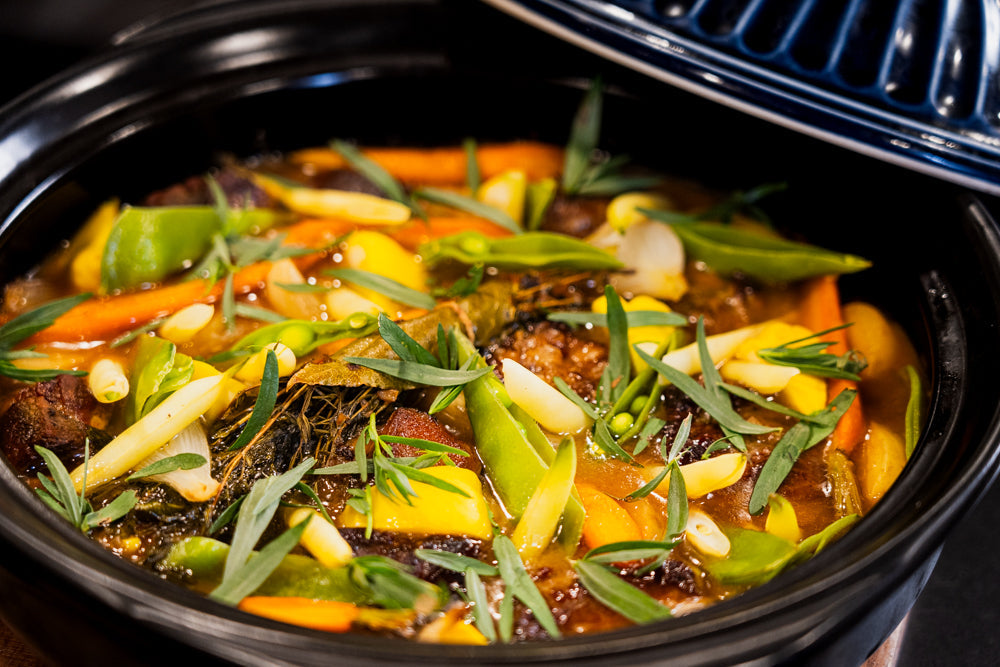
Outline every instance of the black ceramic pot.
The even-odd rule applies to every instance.
[[[743,188],[782,180],[790,185],[770,211],[781,224],[821,244],[867,255],[875,268],[844,279],[843,290],[881,305],[908,328],[933,379],[933,396],[919,448],[896,485],[860,524],[815,559],[746,594],[691,616],[606,634],[552,642],[479,648],[423,645],[353,635],[333,636],[274,623],[216,604],[117,559],[61,521],[0,464],[0,615],[57,664],[177,665],[179,660],[249,665],[524,663],[625,664],[860,664],[902,619],[930,574],[946,533],[983,493],[996,475],[1000,363],[1000,236],[977,197],[968,192],[757,121],[617,68],[525,28],[482,6],[462,3],[357,0],[338,2],[247,2],[218,4],[146,29],[115,48],[27,93],[0,112],[0,276],[5,282],[31,267],[99,202],[114,194],[127,200],[209,168],[224,152],[242,157],[324,143],[335,135],[371,143],[452,144],[466,136],[488,139],[537,138],[562,144],[586,79],[600,72],[611,87],[602,144],[662,170],[722,188]]]

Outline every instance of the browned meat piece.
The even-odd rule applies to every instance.
[[[738,280],[728,280],[709,270],[690,264],[686,273],[690,289],[675,306],[675,310],[684,313],[697,313],[704,316],[706,333],[710,335],[746,326],[751,323],[749,302],[753,297],[754,291],[752,287]]]
[[[542,567],[531,574],[540,591],[548,602],[557,623],[564,634],[571,635],[628,626],[629,622],[621,616],[595,600],[579,582],[572,570],[556,567]],[[671,560],[643,577],[626,576],[625,580],[654,597],[670,605],[697,598],[701,593],[699,575],[689,566],[681,561]],[[523,605],[514,604],[514,641],[546,639],[548,635]]]
[[[363,193],[381,197],[385,197],[385,193],[376,185],[360,173],[349,169],[338,169],[317,174],[313,179],[312,184],[314,188],[330,189]]]
[[[33,473],[45,466],[33,447],[40,446],[51,449],[69,469],[83,461],[85,441],[90,438],[91,453],[107,441],[107,437],[90,426],[90,421],[98,407],[83,378],[69,375],[61,375],[53,379],[26,387],[16,394],[10,407],[0,418],[0,448],[14,469],[23,474]]]
[[[711,444],[725,435],[718,424],[681,391],[670,385],[663,392],[663,412],[656,415],[666,421],[666,425],[651,441],[655,451],[659,451],[659,443],[664,440],[670,445],[673,441],[682,422],[689,414],[693,415],[691,429],[687,441],[685,453],[680,457],[680,464],[685,465],[699,460]]]
[[[551,384],[555,377],[561,377],[580,395],[586,398],[593,398],[595,389],[607,360],[607,349],[605,344],[589,338],[589,332],[583,329],[572,330],[562,325],[545,321],[530,324],[507,335],[487,351],[487,362],[498,365],[503,358],[513,359]]]
[[[455,437],[432,416],[422,411],[404,407],[398,407],[393,412],[386,424],[379,429],[380,435],[386,435],[427,440],[464,450],[468,453],[468,458],[450,453],[449,458],[458,466],[472,470],[478,473],[481,468],[479,460],[474,454],[471,446]],[[424,452],[410,445],[396,443],[392,445],[394,457],[417,457]]]
[[[413,568],[413,574],[425,580],[433,582],[443,579],[447,581],[462,581],[462,575],[441,568],[418,558],[414,553],[418,549],[425,549],[452,552],[472,558],[480,558],[484,546],[480,540],[460,536],[444,535],[417,536],[408,534],[373,531],[370,539],[364,538],[365,530],[361,528],[344,528],[339,530],[344,538],[352,547],[356,556],[373,555],[388,557]]]
[[[162,190],[151,193],[142,204],[146,206],[180,206],[209,205],[215,203],[205,177],[196,176]],[[250,180],[230,169],[224,169],[214,176],[216,181],[226,195],[228,205],[233,208],[242,208],[251,207],[260,208],[273,206],[274,202],[265,192]]]
[[[560,195],[556,197],[549,208],[541,225],[542,230],[561,233],[580,238],[587,236],[591,233],[606,220],[607,199],[582,197],[568,198]]]

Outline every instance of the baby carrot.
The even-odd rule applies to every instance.
[[[592,549],[611,543],[643,540],[643,533],[631,516],[614,498],[596,488],[585,484],[577,484],[576,488],[586,511],[586,516],[583,526],[583,538],[588,548]]]
[[[510,231],[485,219],[473,216],[431,216],[425,221],[415,218],[389,234],[395,240],[408,249],[414,250],[422,244],[434,239],[440,238],[466,231],[476,231],[490,238],[499,238],[513,235]]]
[[[60,317],[49,327],[34,335],[29,342],[106,340],[123,332],[159,318],[167,316],[192,303],[215,303],[222,295],[225,287],[222,280],[211,286],[202,280],[193,280],[144,290],[96,298],[83,302]],[[338,221],[307,221],[289,228],[285,244],[310,246],[321,245],[337,236],[336,231],[345,224]],[[246,266],[233,274],[233,286],[235,294],[245,294],[262,288],[271,266],[271,262],[263,261]],[[317,260],[317,254],[294,258],[301,267]]]
[[[459,185],[466,182],[466,153],[462,146],[445,148],[426,149],[416,148],[369,148],[362,150],[363,154],[381,166],[402,183],[410,185]],[[536,142],[512,142],[501,144],[484,144],[477,149],[476,156],[481,178],[486,179],[510,169],[524,170],[529,180],[557,177],[562,172],[563,158],[563,148]],[[311,164],[323,169],[347,168],[348,164],[339,153],[331,149],[318,148],[299,151],[291,156],[292,161],[301,164]]]
[[[321,600],[299,597],[253,596],[242,599],[237,608],[243,611],[287,623],[309,628],[331,632],[348,632],[354,620],[358,617],[359,609],[354,604],[328,600]]]
[[[813,331],[823,331],[843,324],[836,276],[829,275],[810,280],[803,287],[803,298],[799,310],[801,324]],[[860,397],[856,397],[851,406],[839,420],[831,438],[834,445],[848,453],[863,440],[867,432],[867,424],[862,407]],[[832,354],[840,355],[848,352],[847,336],[844,329],[839,329],[822,336],[824,340],[835,342],[826,350]],[[828,400],[833,400],[843,389],[857,389],[857,383],[851,380],[841,379],[830,379],[828,383]]]

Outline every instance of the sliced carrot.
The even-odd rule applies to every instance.
[[[812,279],[804,285],[803,298],[800,305],[800,320],[802,325],[813,331],[823,331],[843,324],[836,276],[830,275]],[[831,437],[833,444],[848,453],[866,437],[868,427],[859,395],[838,422]],[[827,350],[832,354],[844,354],[849,350],[846,333],[843,328],[822,336],[823,340],[835,342]],[[833,400],[843,389],[857,389],[857,383],[851,380],[831,379],[828,383],[828,400]]]
[[[253,596],[245,598],[239,603],[238,608],[246,612],[287,623],[309,628],[331,632],[347,632],[359,614],[359,609],[355,605],[343,602],[296,597]]]
[[[577,490],[586,512],[583,528],[583,539],[590,549],[617,542],[643,540],[643,533],[630,514],[614,498],[594,487],[582,484],[576,484]]]
[[[368,148],[363,150],[363,154],[381,166],[399,181],[409,185],[458,185],[466,182],[466,154],[462,147],[428,149],[412,148]],[[562,172],[563,158],[563,148],[536,142],[513,142],[501,144],[484,144],[477,149],[477,161],[481,176],[485,179],[511,169],[524,170],[529,180],[557,177]],[[304,149],[291,155],[291,161],[301,164],[310,164],[322,169],[334,169],[345,168],[348,164],[339,153],[331,149]]]
[[[119,334],[159,318],[167,316],[192,303],[215,303],[222,295],[225,287],[222,281],[210,286],[205,281],[194,280],[140,291],[102,297],[85,301],[60,317],[49,327],[33,336],[29,341],[35,343],[56,341],[69,342],[99,340],[107,340]],[[338,220],[308,220],[286,228],[285,245],[299,245],[309,247],[321,247],[355,227],[350,223]],[[272,264],[266,261],[252,264],[237,271],[233,276],[234,293],[244,294],[261,289]],[[321,255],[314,254],[295,258],[296,264],[303,268],[315,263]]]
[[[394,231],[390,232],[390,236],[409,250],[415,250],[422,244],[435,239],[466,231],[476,231],[490,238],[500,238],[512,235],[510,231],[495,224],[485,219],[473,216],[430,216],[426,221],[415,218]]]

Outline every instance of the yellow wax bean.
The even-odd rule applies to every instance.
[[[199,418],[213,405],[222,389],[223,375],[192,381],[166,398],[162,403],[115,438],[89,460],[86,470],[87,489],[92,490],[124,474]],[[84,480],[84,466],[80,465],[72,472],[71,478],[77,491],[82,491]]]

